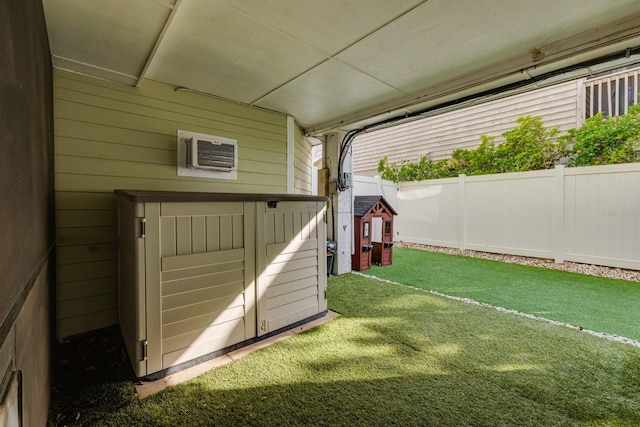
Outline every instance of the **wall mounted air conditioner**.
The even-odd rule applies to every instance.
[[[208,178],[229,179],[236,179],[238,166],[238,149],[237,140],[223,137],[178,130],[177,153],[177,174],[180,176],[187,176]]]
[[[187,139],[187,167],[191,168],[221,171],[233,171],[237,170],[237,145],[236,141],[227,139],[223,140],[214,136],[206,138],[194,137]]]

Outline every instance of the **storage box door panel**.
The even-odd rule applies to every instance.
[[[324,203],[311,201],[309,202],[278,202],[276,207],[269,207],[269,203],[257,202],[257,267],[258,287],[257,291],[258,319],[258,335],[262,335],[304,319],[326,310],[325,290],[326,286],[326,237]]]
[[[198,203],[161,203],[159,222],[159,290],[157,297],[159,348],[154,358],[154,367],[167,368],[227,347],[255,336],[255,309],[254,270],[255,258],[254,233],[255,209],[253,203],[237,202],[202,202]],[[148,282],[149,287],[158,286]]]

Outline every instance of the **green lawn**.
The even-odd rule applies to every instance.
[[[90,386],[88,393],[79,382],[73,396],[65,395],[76,407],[63,409],[54,403],[52,414],[78,414],[78,421],[67,415],[50,425],[189,426],[491,426],[640,425],[640,349],[561,327],[448,299],[407,287],[389,284],[353,275],[345,275],[329,279],[328,294],[330,308],[343,315],[337,319],[252,354],[139,402],[133,398],[131,383],[126,381]]]
[[[481,259],[443,254],[404,248],[394,248],[393,265],[384,267],[372,266],[372,269],[362,273],[428,290],[433,290],[448,295],[470,298],[474,300],[586,328],[595,331],[618,335],[640,341],[640,283],[621,280],[617,280]]]

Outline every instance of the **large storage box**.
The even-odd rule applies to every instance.
[[[119,278],[119,322],[124,341],[136,375],[140,377],[160,376],[187,367],[305,320],[323,315],[326,311],[326,198],[309,196],[158,192],[116,190],[118,202]]]

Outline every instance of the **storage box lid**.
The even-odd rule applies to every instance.
[[[189,202],[256,201],[272,202],[273,201],[319,201],[324,202],[328,201],[328,197],[291,194],[264,194],[242,193],[217,193],[195,192],[160,191],[140,190],[122,190],[118,189],[113,192],[119,197],[123,197],[134,202]]]

